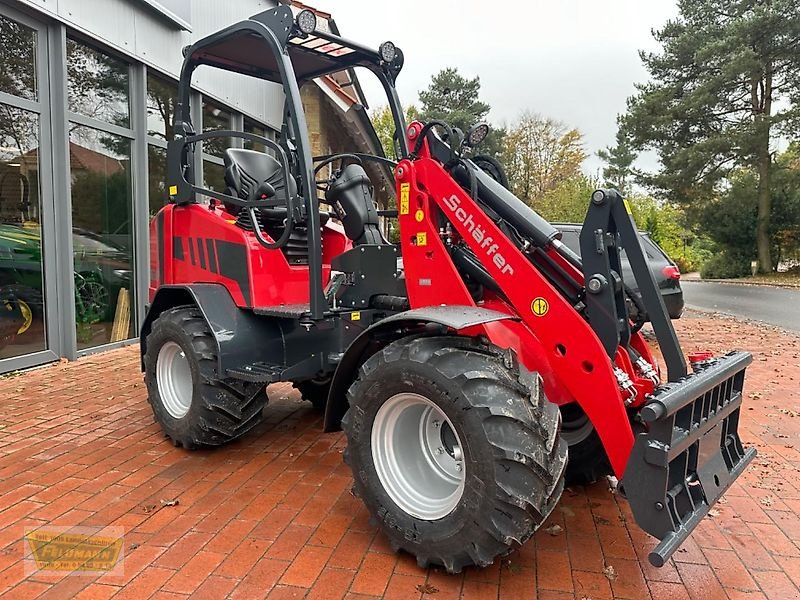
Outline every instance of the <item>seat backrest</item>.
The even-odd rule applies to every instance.
[[[277,199],[287,199],[287,184],[284,180],[281,164],[277,159],[263,152],[247,149],[227,148],[224,155],[225,173],[225,182],[228,187],[226,193],[246,200],[265,181],[275,189]],[[297,189],[295,180],[290,175],[288,183],[288,193],[295,196]]]

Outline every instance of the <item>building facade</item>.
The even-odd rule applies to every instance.
[[[226,25],[272,7],[276,3],[265,0],[240,0],[223,3],[215,0],[0,0],[0,273],[0,373],[113,347],[135,339],[146,308],[148,280],[148,222],[166,200],[166,144],[170,137],[183,46]],[[274,138],[280,130],[284,100],[280,86],[206,68],[197,70],[190,107],[196,130],[230,129],[247,131]],[[354,119],[349,108],[360,109],[358,121],[364,131],[363,108],[331,79],[303,96],[317,111],[339,109],[343,125]],[[205,187],[224,191],[223,149],[242,140],[205,143],[197,160]],[[329,148],[330,131],[311,132],[320,152]]]

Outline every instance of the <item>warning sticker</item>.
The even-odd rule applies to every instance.
[[[409,214],[409,207],[410,185],[409,183],[402,183],[400,187],[400,206],[399,215],[405,215]]]
[[[356,311],[351,313],[350,315],[351,321],[357,321],[361,319],[360,311]]]
[[[427,236],[426,232],[420,232],[416,234],[416,245],[419,246],[426,246],[427,244]]]
[[[421,222],[424,218],[424,212],[420,209],[416,211],[415,215],[415,219],[417,222]]]
[[[632,215],[632,209],[628,199],[624,199],[623,202],[626,212],[630,215]]]
[[[174,196],[177,195],[178,191],[178,190],[177,186],[173,185],[169,187],[169,194],[170,196]]]
[[[547,300],[542,297],[537,297],[532,301],[531,305],[531,309],[534,315],[541,317],[545,316],[549,309],[549,304]]]

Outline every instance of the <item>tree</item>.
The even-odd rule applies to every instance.
[[[395,135],[395,125],[392,113],[388,105],[385,105],[372,111],[370,115],[370,120],[387,157],[391,158],[396,156],[394,137]],[[419,110],[416,106],[410,105],[405,110],[405,119],[407,124],[418,118]]]
[[[636,153],[626,132],[623,127],[619,127],[616,136],[616,146],[608,147],[597,152],[597,156],[608,165],[602,170],[606,186],[616,188],[624,195],[629,192],[629,182],[633,174],[633,164],[637,157]]]
[[[490,105],[479,99],[480,87],[480,77],[469,79],[462,76],[456,68],[447,68],[434,75],[427,89],[419,93],[420,108],[419,119],[425,121],[436,119],[441,120],[465,132],[473,125],[485,120],[490,110]],[[479,153],[498,157],[502,150],[502,140],[506,131],[501,128],[493,128],[478,150]]]
[[[581,166],[587,156],[584,150],[582,134],[576,129],[570,129],[561,122],[526,111],[522,115],[516,124],[510,128],[505,137],[502,157],[515,194],[522,200],[535,207],[537,200],[556,188],[562,183],[579,175]]]
[[[737,261],[749,269],[750,262],[756,255],[757,243],[756,226],[758,218],[758,174],[752,170],[740,169],[731,174],[729,187],[712,200],[697,209],[699,221],[710,237],[725,250],[730,259]],[[797,162],[800,149],[794,145],[774,159],[771,195],[772,216],[769,233],[772,268],[776,268],[781,258],[796,252],[800,241],[800,166]]]
[[[652,79],[649,83],[639,85],[637,94],[629,99],[625,125],[637,149],[653,148],[658,151],[664,170],[644,180],[676,201],[696,201],[711,198],[734,169],[751,168],[756,177],[757,215],[755,230],[759,270],[763,273],[772,269],[769,232],[772,209],[770,188],[773,171],[773,139],[779,135],[792,135],[800,129],[800,7],[796,0],[679,0],[680,16],[653,34],[662,47],[661,53],[639,53]]]
[[[579,173],[563,181],[555,188],[536,200],[535,205],[536,211],[550,222],[582,223],[586,215],[592,193],[601,186],[597,179]]]

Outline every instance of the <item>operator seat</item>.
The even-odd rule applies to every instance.
[[[268,183],[276,190],[275,200],[282,200],[285,206],[288,199],[287,194],[295,195],[297,191],[297,184],[290,175],[287,188],[287,183],[284,179],[281,164],[278,160],[264,152],[254,150],[234,148],[227,148],[224,157],[225,173],[224,177],[227,187],[226,194],[246,200],[255,193],[258,187],[264,182]],[[258,209],[263,219],[286,219],[286,206]],[[238,214],[240,207],[226,204],[226,209],[233,214]]]
[[[224,154],[226,194],[248,200],[263,182],[269,183],[276,192],[274,198],[280,205],[273,207],[264,207],[255,209],[261,229],[273,238],[279,237],[284,229],[287,216],[288,194],[297,195],[297,183],[290,173],[288,181],[284,180],[281,163],[271,155],[259,151],[235,148],[227,148]],[[286,244],[280,250],[291,265],[306,265],[309,259],[308,226],[306,221],[296,221]],[[226,211],[236,217],[236,225],[246,230],[253,230],[253,224],[248,211],[244,211],[238,206],[225,202]],[[325,225],[331,216],[327,211],[319,211],[320,225]]]

